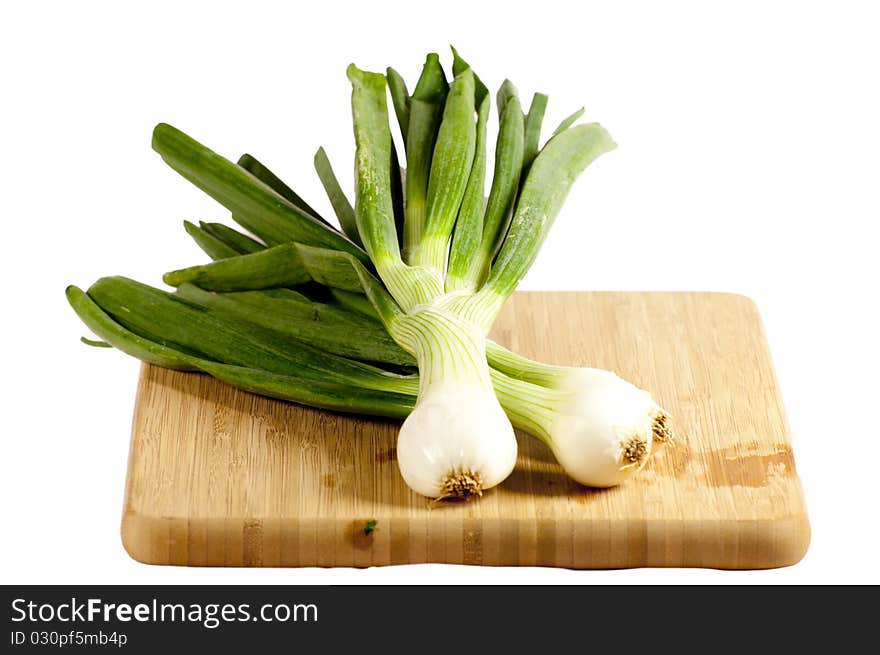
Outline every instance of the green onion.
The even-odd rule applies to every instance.
[[[353,117],[356,138],[357,212],[360,233],[385,289],[369,279],[365,291],[394,339],[416,358],[419,371],[419,395],[415,408],[402,425],[397,444],[398,462],[403,479],[416,492],[433,498],[479,494],[501,482],[513,470],[517,449],[512,427],[495,395],[485,357],[485,327],[474,323],[448,303],[443,288],[449,237],[470,175],[475,148],[474,79],[468,68],[451,84],[432,159],[427,196],[427,213],[414,246],[412,267],[402,261],[396,241],[392,240],[393,220],[386,177],[390,136],[382,77],[350,67]],[[411,105],[409,137],[413,137],[412,122],[416,105]],[[389,294],[400,307],[389,312]]]
[[[484,200],[489,92],[484,83],[454,49],[450,84],[436,54],[429,54],[411,97],[402,76],[389,67],[384,75],[348,67],[356,151],[354,209],[346,199],[322,149],[314,163],[345,235],[326,223],[293,189],[248,154],[233,164],[165,123],[154,129],[153,146],[172,168],[231,210],[233,219],[258,239],[218,223],[183,224],[187,232],[214,262],[165,273],[164,281],[178,288],[174,295],[121,277],[102,278],[85,292],[69,287],[68,299],[81,318],[102,340],[150,363],[205,372],[240,388],[317,407],[405,418],[396,445],[401,476],[415,492],[435,498],[477,495],[506,479],[517,460],[513,424],[544,440],[573,479],[600,487],[617,484],[643,466],[653,446],[670,438],[666,414],[642,391],[607,371],[547,365],[528,360],[485,338],[502,305],[531,266],[576,177],[615,143],[597,123],[574,126],[583,109],[565,119],[542,148],[540,138],[547,97],[536,93],[525,116],[513,85],[507,80],[497,92],[499,126],[489,198]],[[406,185],[390,132],[386,84],[406,147]]]

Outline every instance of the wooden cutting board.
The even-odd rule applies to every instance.
[[[550,362],[607,367],[649,391],[672,414],[678,442],[655,455],[640,475],[618,488],[595,491],[567,479],[544,445],[521,433],[518,468],[504,483],[475,501],[434,504],[408,490],[398,472],[395,457],[396,423],[314,410],[237,391],[205,375],[175,372],[149,365],[143,367],[137,393],[122,524],[123,545],[135,560],[157,564],[249,566],[365,566],[430,562],[594,568],[652,566],[763,568],[791,565],[802,558],[809,543],[809,526],[781,401],[756,306],[744,296],[710,293],[643,293],[519,292],[508,302],[492,333],[495,340],[525,355]]]

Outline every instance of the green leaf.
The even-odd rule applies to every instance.
[[[203,227],[197,226],[188,221],[184,221],[184,227],[186,231],[206,254],[214,260],[232,257],[238,254],[237,251],[204,229]]]
[[[244,169],[215,153],[179,130],[166,124],[158,124],[153,133],[153,147],[171,167],[229,209],[237,222],[270,245],[294,241],[316,246],[333,248],[347,252],[366,264],[370,263],[367,254],[341,234],[291,203]]]
[[[313,163],[316,171],[342,228],[346,235],[359,246],[363,246],[358,230],[354,210],[339,183],[324,149],[320,147],[314,156]]]
[[[486,172],[486,137],[489,108],[489,98],[486,94],[478,111],[475,153],[468,183],[455,225],[449,257],[449,263],[446,278],[446,291],[463,290],[475,290],[476,285],[469,274],[482,240],[485,205],[484,191]]]
[[[352,85],[352,109],[356,146],[356,186],[355,213],[359,234],[373,262],[381,270],[381,260],[394,262],[401,261],[392,205],[390,176],[391,166],[391,136],[388,124],[385,84],[384,75],[359,70],[353,64],[348,67],[348,76]]]
[[[532,264],[574,181],[587,166],[598,157],[614,148],[615,144],[608,133],[597,123],[575,126],[551,139],[536,158],[523,184],[510,228],[492,269],[484,291],[495,295],[495,302],[509,296]]]
[[[527,172],[538,152],[539,146],[541,129],[548,100],[546,95],[539,93],[534,93],[528,113],[525,118],[525,132],[522,179],[525,179]]]
[[[176,286],[188,282],[209,290],[222,291],[250,290],[302,284],[312,279],[301,258],[296,244],[288,243],[250,254],[235,256],[200,265],[169,272],[163,276],[163,281],[170,286]]]
[[[397,71],[390,67],[386,68],[386,77],[389,90],[392,98],[392,102],[398,122],[403,140],[406,141],[409,121],[410,103],[410,97],[404,79]]]
[[[95,340],[84,337],[80,337],[80,341],[86,345],[94,347],[105,348],[112,348],[112,345],[104,341],[99,340]]]
[[[413,261],[418,265],[443,273],[446,267],[448,243],[465,193],[473,162],[476,143],[476,125],[474,117],[474,80],[472,71],[468,68],[451,83],[432,157],[427,193],[425,221],[422,238]]]
[[[238,164],[295,206],[332,228],[330,224],[313,208],[267,167],[250,154],[245,153],[238,160]]]
[[[475,107],[478,111],[484,100],[489,94],[488,89],[476,73],[473,71],[475,87]],[[454,46],[450,46],[453,56],[453,75],[457,77],[467,69],[472,67],[465,61]]]
[[[391,374],[373,366],[328,353],[305,342],[282,338],[277,332],[243,321],[222,317],[206,308],[183,298],[122,277],[101,278],[88,289],[88,296],[122,326],[151,340],[191,355],[239,366],[339,384],[350,384],[378,390],[397,391],[413,387],[406,377]]]
[[[247,254],[261,251],[266,249],[266,245],[226,225],[219,223],[207,223],[200,220],[200,227],[205,231],[231,248],[240,254]]]
[[[203,371],[232,386],[250,392],[282,400],[334,411],[399,418],[407,417],[415,401],[415,394],[369,390],[356,385],[342,385],[304,378],[296,375],[282,375],[193,356],[171,347],[154,342],[120,325],[84,292],[75,286],[69,286],[66,291],[68,302],[80,318],[90,329],[116,348],[147,363],[183,371]]]
[[[478,257],[474,261],[472,268],[469,272],[469,279],[476,285],[482,284],[488,274],[491,263],[498,251],[507,231],[523,168],[524,146],[524,126],[522,109],[514,86],[507,80],[499,92],[499,108],[503,105],[495,151],[495,159],[493,180],[486,207],[481,244]]]
[[[434,147],[448,90],[448,84],[437,54],[431,52],[427,57],[409,105],[409,121],[405,145],[406,161],[405,214],[402,253],[404,261],[410,262],[420,243],[425,221],[428,182]]]
[[[570,128],[585,112],[585,108],[581,107],[563,120],[552,134],[552,136],[556,136]]]

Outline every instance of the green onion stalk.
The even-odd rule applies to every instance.
[[[546,442],[570,476],[593,487],[618,484],[645,464],[653,446],[671,438],[667,417],[647,393],[606,370],[548,365],[524,358],[486,339],[503,304],[531,266],[575,179],[593,161],[616,146],[598,123],[574,125],[583,110],[569,116],[542,147],[538,147],[546,97],[537,93],[525,115],[513,84],[506,80],[497,93],[499,123],[491,188],[485,197],[489,90],[455,50],[451,81],[447,79],[436,55],[429,55],[411,97],[400,74],[389,68],[385,75],[348,67],[355,141],[355,203],[348,203],[322,148],[314,162],[342,229],[337,230],[251,154],[234,164],[172,127],[161,123],[154,131],[153,146],[171,167],[230,209],[233,219],[253,237],[218,223],[184,224],[191,237],[215,262],[166,273],[164,281],[178,290],[172,294],[123,278],[103,278],[85,292],[70,286],[67,298],[85,323],[108,343],[147,362],[184,370],[200,370],[249,391],[328,409],[403,418],[396,448],[402,477],[415,492],[433,498],[478,496],[510,475],[516,460],[515,425]],[[405,145],[406,172],[400,168],[389,125],[386,85]]]

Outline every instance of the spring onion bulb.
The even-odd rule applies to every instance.
[[[492,391],[458,385],[434,385],[420,396],[411,414],[405,419],[397,439],[397,459],[403,479],[416,492],[432,498],[463,498],[473,495],[482,495],[483,491],[500,483],[512,472],[517,458],[517,444],[511,423]]]
[[[415,354],[420,374],[418,399],[412,412],[405,420],[398,436],[397,453],[401,474],[409,486],[418,493],[434,498],[466,497],[479,494],[503,481],[513,470],[517,455],[517,444],[512,425],[496,397],[485,356],[485,338],[475,326],[433,306],[419,308],[407,316],[397,319],[392,332],[401,344]]]
[[[492,344],[489,349],[489,358],[493,365],[493,380],[502,402],[509,412],[521,417],[519,421],[524,428],[544,441],[568,475],[580,483],[591,487],[608,487],[617,485],[644,467],[653,451],[661,445],[674,442],[668,414],[649,393],[610,371],[598,368],[554,366],[526,359]]]
[[[618,485],[645,465],[654,447],[669,439],[666,415],[654,401],[650,394],[609,371],[595,368],[574,368],[566,378],[561,393],[563,399],[556,414],[546,427],[547,443],[566,472],[581,484],[596,487],[608,487]]]

